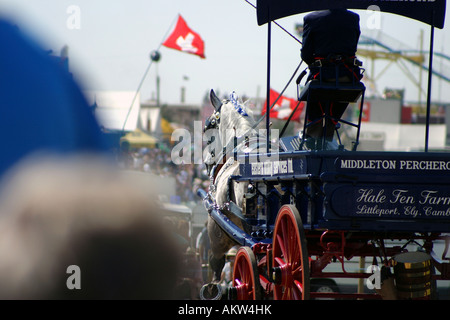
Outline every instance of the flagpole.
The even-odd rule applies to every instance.
[[[154,61],[155,60],[151,59],[140,82],[137,89],[131,104],[129,108],[122,128],[122,132],[124,132],[127,121],[138,94],[140,91],[144,81]],[[153,52],[159,52],[160,49],[164,41],[167,37],[169,33],[172,29],[179,16],[179,14],[178,14],[171,24],[158,46],[156,50]]]
[[[266,121],[267,139],[266,144],[267,142],[266,150],[267,148],[267,153],[269,153],[270,147],[270,133],[269,129],[270,125],[270,83],[271,55],[271,21],[269,21],[268,24],[268,38],[267,43],[268,41],[267,48],[267,78],[266,99]]]

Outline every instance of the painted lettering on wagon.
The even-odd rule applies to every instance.
[[[269,161],[261,162],[251,162],[251,174],[254,175],[271,175],[269,176],[280,174],[290,174],[294,173],[293,160],[289,158],[285,160]]]
[[[445,217],[450,218],[450,196],[441,194],[438,190],[423,190],[419,192],[413,192],[407,189],[395,189],[391,190],[381,189],[376,190],[373,188],[359,188],[356,200],[356,210],[355,214],[358,216],[392,217],[427,218],[432,218]]]
[[[341,164],[340,162],[341,169],[386,169],[384,170],[391,169],[396,169],[396,161],[394,160],[370,160],[364,159],[366,160],[341,159]]]
[[[371,159],[340,159],[340,169],[361,169],[384,170],[414,170],[425,171],[429,170],[434,171],[450,171],[450,161],[436,160],[393,160]]]

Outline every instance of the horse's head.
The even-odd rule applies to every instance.
[[[211,102],[215,110],[211,116],[205,120],[204,134],[207,144],[204,154],[204,160],[209,174],[213,166],[223,159],[224,153],[228,151],[222,149],[228,148],[232,145],[232,149],[237,146],[231,144],[234,138],[249,134],[255,131],[256,122],[254,120],[252,111],[247,109],[243,103],[239,102],[237,95],[233,92],[228,100],[221,101],[212,89],[210,95]]]
[[[214,129],[218,129],[220,121],[220,115],[221,109],[223,104],[221,100],[218,98],[213,90],[211,90],[210,95],[210,99],[213,106],[215,110],[212,115],[208,118],[206,119],[205,124],[204,131],[202,132],[206,133],[209,130]]]

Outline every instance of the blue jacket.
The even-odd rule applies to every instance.
[[[330,10],[319,11],[308,14],[304,17],[303,34],[303,43],[301,51],[301,57],[308,65],[314,62],[314,57],[321,57],[325,58],[330,54],[340,54],[350,56],[355,55],[360,34],[359,19],[359,15],[345,9],[332,9]]]
[[[0,39],[1,43],[0,58],[0,131],[1,139],[0,176],[18,161],[30,154],[37,151],[45,151],[62,154],[73,153],[85,151],[104,152],[108,149],[98,124],[84,97],[80,88],[69,73],[58,65],[44,50],[15,26],[7,21],[0,20]]]

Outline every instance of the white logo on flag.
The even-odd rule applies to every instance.
[[[196,53],[198,50],[198,48],[194,47],[192,44],[195,37],[190,31],[186,36],[184,39],[182,36],[181,36],[177,38],[176,43],[181,49],[183,51],[191,52],[192,53]]]
[[[280,105],[277,105],[277,106],[276,110],[278,111],[278,115],[277,117],[282,119],[289,116],[291,112],[290,105],[290,101],[287,99],[282,98]]]

